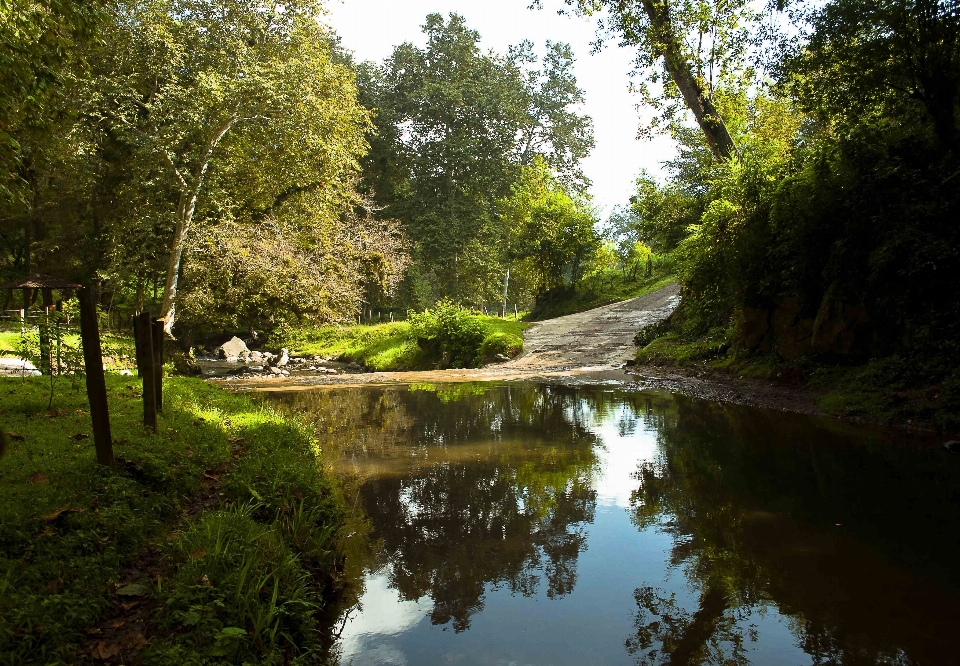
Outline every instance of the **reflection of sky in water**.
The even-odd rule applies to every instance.
[[[393,644],[392,637],[413,627],[425,618],[432,608],[432,601],[428,598],[412,601],[401,600],[397,592],[388,587],[388,573],[381,572],[365,577],[365,589],[361,602],[362,611],[351,614],[344,628],[340,641],[343,663],[359,666],[370,664],[408,664],[407,660],[402,651]]]
[[[654,459],[657,452],[656,431],[639,426],[631,429],[623,429],[620,424],[632,415],[632,411],[628,406],[620,404],[616,407],[612,414],[597,424],[588,425],[589,429],[600,439],[602,446],[597,446],[597,453],[600,463],[600,468],[595,483],[598,506],[628,508],[631,494],[637,487],[637,481],[634,475],[640,463]]]
[[[483,610],[472,617],[470,628],[457,635],[449,625],[433,626],[428,617],[434,605],[428,595],[416,601],[401,601],[396,590],[389,588],[390,568],[366,576],[361,611],[354,610],[346,624],[339,643],[342,663],[356,666],[434,664],[546,665],[551,664],[631,664],[636,662],[624,649],[624,641],[635,629],[633,621],[638,607],[633,597],[634,588],[650,582],[676,594],[678,603],[690,612],[696,611],[697,591],[690,589],[682,572],[667,562],[673,538],[654,529],[639,531],[629,520],[630,498],[638,483],[634,475],[640,462],[652,460],[658,454],[656,430],[645,426],[628,405],[618,404],[602,414],[581,410],[577,418],[600,440],[594,449],[599,460],[593,479],[599,509],[592,524],[586,526],[588,542],[577,563],[577,582],[570,595],[548,599],[544,584],[530,597],[486,584]],[[809,664],[809,658],[794,645],[795,640],[783,618],[773,610],[744,619],[767,639],[760,644],[750,644],[752,659],[761,664]],[[407,486],[399,497],[409,519],[421,511]],[[543,576],[542,566],[534,572]]]
[[[725,477],[699,495],[685,486],[676,516],[661,514],[642,531],[632,520],[631,496],[640,484],[635,475],[640,463],[658,460],[690,465],[690,459],[677,458],[667,409],[645,424],[640,410],[652,407],[612,396],[613,400],[571,400],[562,404],[563,422],[580,425],[595,437],[596,464],[587,458],[594,511],[566,513],[567,521],[530,521],[531,533],[560,535],[552,541],[519,538],[516,525],[527,535],[523,512],[542,506],[543,495],[504,492],[514,477],[524,483],[543,481],[566,459],[558,453],[570,439],[589,450],[591,440],[553,423],[552,430],[522,430],[502,412],[490,423],[474,425],[462,439],[451,428],[446,445],[431,435],[428,450],[407,451],[412,444],[399,435],[376,454],[355,457],[351,465],[364,470],[374,507],[395,507],[378,515],[425,538],[417,541],[398,528],[386,565],[366,576],[361,608],[351,611],[338,644],[341,663],[359,666],[442,664],[515,665],[637,664],[639,655],[629,654],[624,643],[637,637],[642,614],[634,591],[649,586],[665,599],[674,594],[676,615],[689,621],[702,609],[711,562],[696,576],[697,549],[715,548],[728,561],[759,568],[741,573],[753,592],[737,598],[736,581],[722,614],[737,630],[718,635],[719,648],[729,656],[731,634],[744,638],[743,663],[798,666],[812,661],[800,642],[810,621],[807,610],[833,612],[831,605],[856,596],[855,587],[847,588],[848,569],[868,568],[867,579],[889,581],[894,570],[880,567],[883,578],[868,574],[880,559],[863,550],[835,551],[855,543],[830,530],[797,522],[779,508],[779,504],[736,504],[738,487]],[[562,549],[564,537],[584,534],[586,548],[565,557],[573,581],[551,597],[547,580],[557,562],[544,555],[549,545]],[[493,584],[506,563],[525,558],[530,568],[521,572],[540,581],[513,594],[507,583]],[[843,609],[857,620],[852,641],[858,651],[870,628],[871,609],[852,601]],[[465,630],[457,633],[445,610],[454,599],[473,603]],[[436,422],[464,417],[464,403],[431,405]],[[811,459],[813,448],[775,450],[799,470]],[[914,663],[903,653],[880,655],[867,648],[855,660],[868,654],[866,663]],[[678,529],[685,507],[694,517],[706,516],[701,532]],[[390,585],[395,573],[404,589],[426,591],[418,600],[404,601]],[[788,480],[772,494],[775,499],[804,501]],[[518,521],[508,528],[482,531],[501,517]],[[714,427],[704,433],[685,433],[699,443],[723,429]],[[556,487],[575,494],[573,477],[565,481],[560,475]],[[476,510],[484,519],[471,522],[463,514]],[[534,416],[552,415],[539,405],[531,409]],[[844,656],[829,655],[828,663],[845,663]],[[658,443],[657,420],[663,429],[663,451]],[[446,544],[463,544],[447,558]],[[777,602],[796,615],[789,617],[778,612]],[[781,585],[769,596],[769,579]],[[536,396],[538,405],[546,404],[546,392]],[[725,511],[733,511],[737,521],[727,521]],[[527,473],[532,465],[544,476]],[[823,433],[810,429],[812,441]],[[422,550],[405,548],[414,541]]]

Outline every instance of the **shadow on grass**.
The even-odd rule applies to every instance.
[[[313,608],[332,585],[337,566],[337,533],[343,517],[342,502],[335,486],[323,475],[315,444],[307,428],[258,405],[245,396],[232,395],[199,380],[176,378],[166,381],[163,412],[156,435],[143,429],[139,382],[132,377],[107,376],[111,422],[118,464],[113,470],[96,465],[83,383],[61,385],[48,412],[45,378],[0,379],[0,426],[12,435],[10,449],[0,463],[0,653],[12,663],[75,663],[85,658],[80,652],[85,630],[111,605],[121,601],[115,594],[124,572],[151,544],[166,540],[164,577],[145,591],[161,601],[148,654],[155,663],[185,647],[206,659],[230,661],[241,654],[253,662],[279,649],[278,637],[290,629],[282,623],[256,622],[263,605],[283,607],[283,616],[301,628],[296,635],[306,646]],[[266,589],[268,581],[255,584],[214,574],[233,564],[216,557],[216,543],[201,554],[202,545],[185,552],[180,539],[203,544],[211,524],[224,523],[230,512],[272,537],[300,572],[301,591]],[[229,554],[261,565],[248,567],[248,574],[263,574],[263,563],[277,552],[262,548],[265,537],[232,543]],[[193,517],[185,513],[190,500],[215,479],[225,508]],[[203,587],[212,607],[199,623],[179,611],[197,603],[196,585]],[[302,598],[306,589],[309,604],[287,606],[283,593]]]

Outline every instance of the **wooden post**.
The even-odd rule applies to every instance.
[[[98,463],[113,467],[114,460],[101,347],[95,299],[92,288],[82,288],[80,292],[81,335],[85,366],[87,391],[90,408],[96,454]]]
[[[135,338],[138,373],[142,379],[143,409],[143,420],[144,426],[156,432],[157,424],[157,410],[156,387],[154,376],[154,356],[153,347],[152,320],[149,312],[143,312],[135,318]]]
[[[152,322],[152,332],[154,375],[156,406],[157,413],[162,413],[163,395],[163,357],[164,319],[157,319]]]

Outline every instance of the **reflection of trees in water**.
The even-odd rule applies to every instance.
[[[362,484],[359,496],[389,559],[391,582],[403,599],[413,600],[428,595],[433,599],[432,623],[452,623],[456,632],[468,629],[471,615],[482,609],[486,585],[503,586],[518,594],[533,595],[544,586],[549,598],[570,594],[577,581],[577,558],[587,545],[583,524],[592,522],[597,498],[592,483],[597,463],[593,448],[597,441],[588,429],[583,404],[571,389],[526,385],[495,386],[459,385],[372,388],[300,394],[287,399],[293,408],[313,415],[326,450],[336,447],[347,459],[390,458],[404,462],[403,473],[378,475]]]
[[[673,597],[651,587],[637,588],[636,635],[627,640],[627,649],[643,664],[744,664],[744,640],[752,637],[751,629],[742,626],[751,613],[771,603],[790,619],[799,644],[816,664],[945,664],[960,646],[950,625],[957,612],[956,580],[948,574],[958,555],[958,515],[947,507],[957,507],[960,476],[939,457],[875,436],[854,438],[850,426],[814,422],[804,417],[709,404],[677,397],[675,421],[666,411],[657,418],[661,456],[638,469],[639,486],[633,497],[633,521],[641,528],[656,526],[674,536],[670,565],[681,568],[700,600],[692,613],[681,608]],[[946,592],[930,579],[955,587]]]

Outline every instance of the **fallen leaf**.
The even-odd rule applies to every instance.
[[[78,441],[89,438],[89,434],[83,433],[79,433],[72,436],[70,437],[73,439]]]
[[[207,551],[201,547],[193,551],[190,555],[191,559],[196,560],[201,558],[205,556]]]
[[[211,480],[218,481],[219,479],[219,475],[205,472],[204,477]]]
[[[127,644],[128,649],[137,650],[141,650],[148,645],[148,642],[144,635],[140,632],[134,632],[128,636],[124,642]]]
[[[37,472],[30,477],[30,483],[37,485],[45,484],[48,482],[48,478],[45,474]]]
[[[122,627],[126,624],[126,620],[115,620],[109,624],[110,628],[114,629],[118,629]]]
[[[120,653],[120,647],[114,643],[109,643],[102,641],[96,646],[94,657],[104,661],[116,656]]]
[[[147,596],[149,591],[143,586],[136,583],[132,583],[124,586],[117,590],[116,594],[120,596]]]
[[[122,607],[124,611],[129,611],[141,603],[138,599],[133,601],[124,603],[121,603],[121,607]]]

